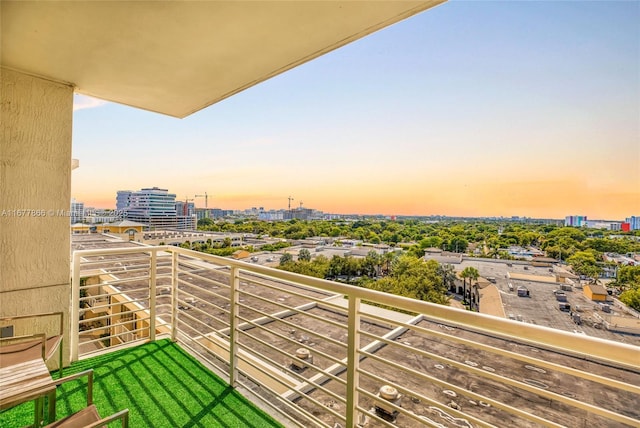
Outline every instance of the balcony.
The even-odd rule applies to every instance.
[[[71,342],[71,360],[85,368],[115,353],[136,353],[139,348],[132,345],[147,343],[191,355],[286,426],[398,427],[581,426],[631,427],[640,425],[640,348],[633,346],[423,302],[173,247],[135,247],[83,250],[73,254]],[[163,376],[150,373],[150,377],[139,377],[144,391],[153,392]],[[131,394],[129,408],[145,408],[141,394]],[[203,415],[193,414],[192,425]],[[156,342],[166,337],[176,343]],[[171,373],[179,379],[190,374]],[[211,403],[214,395],[201,399]],[[217,412],[214,406],[202,412]]]
[[[78,361],[65,370],[65,376],[91,368],[94,372],[93,397],[102,417],[129,408],[130,427],[197,426],[252,426],[274,428],[282,426],[257,407],[177,345],[166,339],[107,353]],[[63,384],[57,393],[57,420],[86,406],[86,378]],[[25,426],[33,423],[33,404],[27,403],[0,414],[0,426],[7,427]],[[118,422],[109,426],[121,426]]]

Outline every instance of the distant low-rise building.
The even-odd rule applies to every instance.
[[[615,253],[604,253],[602,257],[605,262],[610,262],[614,263],[618,265],[627,266],[627,265],[634,266],[637,264],[636,259],[632,256],[623,255]]]
[[[71,225],[71,230],[73,234],[90,233],[90,225],[82,223],[75,223]]]
[[[424,260],[434,260],[441,264],[460,264],[463,259],[463,254],[459,253],[444,251],[438,248],[425,248],[425,253]]]
[[[513,257],[528,259],[529,260],[535,257],[539,257],[545,255],[542,251],[532,247],[525,248],[520,246],[511,246],[507,248],[502,250],[506,252]]]
[[[251,256],[251,254],[249,251],[243,250],[236,250],[232,255],[233,258],[236,259],[243,259],[247,258]]]
[[[142,233],[145,227],[144,224],[131,221],[127,220],[101,225],[103,229],[116,234],[126,234],[134,232],[135,233]]]
[[[553,267],[553,272],[555,279],[557,283],[573,284],[578,282],[579,276],[569,271],[561,266],[555,265]]]
[[[100,233],[123,234],[131,234],[142,233],[147,225],[126,220],[116,222],[96,224],[78,223],[71,225],[72,233],[76,234],[87,233]]]
[[[285,216],[284,210],[269,210],[271,211],[266,211],[259,213],[258,218],[259,220],[268,221],[279,221],[284,220]]]
[[[216,219],[217,218],[224,218],[222,217],[233,215],[233,210],[223,210],[219,208],[195,208],[195,212],[197,220],[201,220],[204,218]]]
[[[616,231],[622,230],[622,222],[618,221],[607,221],[599,220],[591,221],[591,220],[586,222],[585,226],[589,228],[598,229],[602,229]]]

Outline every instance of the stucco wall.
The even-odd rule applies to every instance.
[[[73,93],[72,87],[0,68],[1,93],[0,129],[0,316],[15,315],[47,311],[64,311],[68,318],[70,294],[70,218],[60,212],[69,210],[70,198],[70,175]]]

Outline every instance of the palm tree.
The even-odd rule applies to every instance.
[[[479,272],[476,268],[468,266],[464,268],[460,275],[463,279],[464,287],[463,299],[468,301],[470,300],[471,288],[473,281],[477,281],[479,277]],[[467,290],[466,279],[469,278],[469,287]]]
[[[385,269],[383,270],[383,274],[386,275],[390,274],[391,265],[396,256],[394,252],[388,252],[383,255],[382,260],[383,264],[385,265]]]
[[[448,264],[440,264],[438,271],[439,275],[441,275],[443,283],[443,287],[451,291],[455,291],[455,270],[452,265],[447,263]]]

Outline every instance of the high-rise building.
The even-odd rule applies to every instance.
[[[117,209],[124,211],[127,219],[148,225],[152,229],[174,229],[178,227],[178,222],[175,204],[176,195],[168,192],[168,189],[161,189],[157,187],[151,188],[144,188],[139,191],[119,191],[117,195]]]
[[[128,190],[117,191],[116,202],[116,210],[120,212],[122,212],[129,206],[129,202],[131,197],[132,191]]]
[[[192,202],[186,201],[178,201],[175,203],[175,207],[177,215],[177,222],[178,220],[177,228],[184,230],[195,230],[197,227],[197,219],[195,204]]]
[[[84,217],[84,202],[79,202],[74,198],[72,198],[70,206],[70,223],[73,224],[82,222]]]
[[[626,223],[629,223],[629,226],[630,230],[640,230],[640,216],[633,216],[626,218]]]
[[[175,206],[176,212],[178,216],[189,216],[189,217],[195,214],[196,213],[195,204],[192,202],[176,201]]]
[[[565,226],[582,227],[586,225],[587,221],[587,216],[566,216],[565,219]]]

